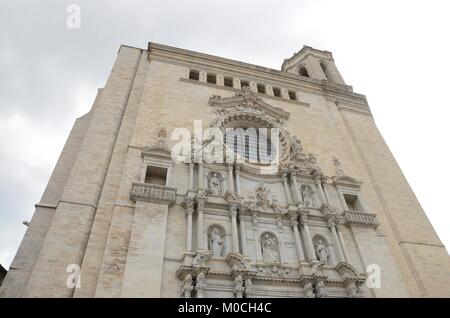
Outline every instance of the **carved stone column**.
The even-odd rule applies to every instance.
[[[237,89],[241,89],[241,82],[239,78],[234,78],[233,81],[233,88]]]
[[[239,245],[238,236],[237,221],[236,216],[237,218],[237,204],[233,203],[230,206],[230,213],[232,229],[232,238],[233,248],[233,252],[239,253]]]
[[[252,282],[250,278],[246,278],[244,283],[245,287],[245,294],[246,298],[251,298],[253,297],[253,293]]]
[[[256,253],[256,258],[257,262],[262,262],[262,253],[259,236],[258,229],[258,223],[257,216],[256,214],[252,214],[252,221],[254,234],[254,238]]]
[[[293,228],[295,241],[295,245],[298,257],[298,258],[300,262],[305,261],[305,256],[304,254],[302,245],[298,228],[298,224],[297,217],[296,215],[291,218],[290,223],[291,227]]]
[[[280,259],[282,265],[285,261],[284,248],[283,231],[283,226],[281,216],[278,216],[277,218],[278,232],[278,236],[279,240],[278,245],[279,243]]]
[[[193,190],[194,188],[194,163],[190,163],[189,166],[189,186],[188,190]]]
[[[342,226],[339,224],[340,225],[336,225],[336,229],[338,236],[339,240],[344,256],[345,261],[349,261],[348,252],[342,233]]]
[[[332,236],[333,243],[336,248],[335,248],[338,260],[338,264],[340,262],[346,261],[345,260],[339,240],[336,229],[336,222],[335,217],[329,217],[327,221],[328,223],[328,227],[330,228]]]
[[[196,298],[203,298],[205,297],[206,281],[205,275],[203,271],[197,275],[195,287],[196,293]]]
[[[241,213],[240,211],[239,216],[239,221],[240,235],[242,251],[241,251],[243,255],[248,255],[247,247],[246,230],[245,226],[245,222]]]
[[[222,86],[224,86],[224,75],[222,74],[218,74],[216,78],[216,81],[217,85]]]
[[[234,191],[233,173],[233,164],[229,164],[227,165],[228,169],[228,184],[229,192],[233,193]]]
[[[327,294],[325,286],[325,283],[321,280],[317,282],[314,288],[315,292],[316,298],[324,298],[328,295]]]
[[[198,166],[198,188],[200,189],[204,189],[204,176],[203,167],[203,163],[199,163]]]
[[[202,199],[197,199],[198,203],[197,210],[197,251],[201,251],[204,250],[204,237],[203,239],[204,230],[203,225],[204,227],[203,216],[204,198],[200,198]]]
[[[191,298],[192,292],[193,288],[194,290],[192,276],[189,274],[187,274],[184,279],[182,284],[181,291],[181,297],[186,298]]]
[[[235,170],[236,182],[236,191],[239,195],[241,194],[240,181],[240,165],[236,163],[234,165]]]
[[[244,291],[243,280],[241,276],[239,275],[235,277],[233,291],[235,298],[243,298]]]
[[[330,198],[326,185],[325,185],[328,178],[329,177],[323,176],[322,175],[321,180],[322,186],[324,193],[327,204],[330,205],[331,200],[330,199]]]
[[[186,251],[192,251],[192,236],[193,220],[194,204],[193,199],[189,198],[185,198],[184,205],[186,209],[187,219],[187,224],[186,247]]]
[[[200,71],[199,74],[199,81],[202,82],[207,82],[207,73],[204,71]]]
[[[295,189],[294,190],[293,192],[295,197],[294,200],[295,200],[295,204],[302,206],[303,204],[303,202],[299,187],[296,178],[296,173],[295,171],[291,171],[289,174],[290,179],[291,183],[291,188]]]
[[[320,199],[322,204],[328,204],[322,186],[322,180],[320,175],[317,175],[314,179],[316,184],[319,191],[319,193]]]
[[[306,210],[302,210],[300,214],[300,222],[302,226],[303,230],[302,233],[305,235],[303,236],[307,251],[308,260],[311,261],[317,261],[317,259],[312,240],[307,219],[308,217],[308,211]]]
[[[282,177],[284,188],[286,195],[287,203],[290,204],[292,203],[292,200],[290,191],[288,183],[288,176],[287,172],[283,172],[282,175]]]

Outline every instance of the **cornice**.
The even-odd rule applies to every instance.
[[[287,89],[300,90],[322,96],[327,93],[338,97],[352,100],[359,105],[368,106],[364,95],[352,92],[351,87],[346,85],[331,84],[323,81],[299,76],[286,72],[256,65],[211,55],[173,47],[151,42],[148,43],[148,59],[174,64],[197,68],[208,71],[221,73],[225,76],[236,77],[247,79],[259,80],[269,85],[286,87]]]

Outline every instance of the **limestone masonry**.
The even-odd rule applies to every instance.
[[[149,42],[147,50],[122,45],[104,88],[100,89],[91,110],[76,121],[0,290],[1,297],[371,297],[450,297],[450,259],[377,128],[364,95],[355,93],[344,81],[330,53],[305,46],[282,64],[281,71]],[[184,128],[192,132],[199,122],[203,131],[212,128],[225,133],[226,145],[216,138],[202,139],[202,134],[189,136],[188,150],[194,150],[181,162],[173,160],[171,150],[181,140],[172,138],[175,128]],[[269,140],[279,160],[274,164],[264,163],[260,145],[251,144],[252,140],[265,140],[261,127],[275,133]],[[202,151],[218,142],[234,160],[222,162],[202,161]],[[227,128],[244,133],[243,138],[229,134]]]

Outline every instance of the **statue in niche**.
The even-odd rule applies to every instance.
[[[304,207],[306,208],[311,207],[314,205],[313,196],[314,192],[313,191],[310,187],[305,187],[302,194],[303,196]]]
[[[323,244],[321,239],[319,239],[316,244],[316,246],[315,250],[317,259],[321,262],[328,262],[329,253],[327,247]]]
[[[223,252],[224,247],[223,245],[224,241],[220,235],[218,227],[214,227],[211,233],[210,240],[210,248],[212,251],[212,255],[215,257],[221,257]]]
[[[266,233],[263,240],[262,245],[263,258],[264,262],[271,263],[279,263],[278,246],[278,245],[275,238],[267,233]]]
[[[221,187],[221,176],[218,172],[214,172],[210,175],[209,180],[209,189],[212,195],[221,195],[222,190]]]

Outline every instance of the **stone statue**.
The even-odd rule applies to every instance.
[[[313,192],[309,187],[305,187],[302,194],[303,196],[304,207],[309,208],[307,207],[311,207],[314,205],[313,196],[312,198]]]
[[[328,262],[329,253],[326,246],[321,242],[323,241],[319,239],[316,245],[316,255],[319,261],[324,262]]]
[[[220,257],[222,256],[223,248],[223,240],[220,235],[219,231],[220,230],[216,227],[215,226],[211,233],[210,240],[210,247],[212,251],[213,256],[216,257]]]
[[[264,262],[275,263],[279,263],[278,248],[275,238],[266,233],[264,237],[264,239],[262,243],[263,257]]]
[[[308,171],[309,169],[311,174],[318,173],[320,174],[321,173],[321,169],[318,164],[316,156],[312,155],[314,154],[309,154],[308,157],[307,161]]]
[[[302,148],[301,142],[298,137],[294,135],[292,138],[291,145],[291,149],[293,154],[301,153],[303,150],[303,146]]]
[[[210,186],[211,194],[214,195],[220,195],[221,193],[221,182],[219,176],[220,175],[216,172],[215,172],[211,175],[210,182]]]

